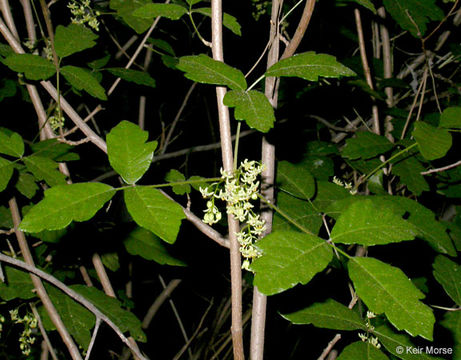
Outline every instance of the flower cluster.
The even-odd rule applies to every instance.
[[[370,336],[368,332],[372,332],[376,328],[371,324],[370,319],[375,318],[376,318],[376,316],[373,312],[369,311],[367,311],[367,320],[366,325],[367,329],[367,333],[359,333],[358,335],[360,339],[364,342],[368,342],[369,343],[378,349],[380,349],[381,345],[377,337]]]
[[[99,11],[93,11],[90,5],[90,0],[71,0],[67,6],[70,10],[73,16],[71,19],[72,23],[79,24],[86,24],[90,27],[96,31],[99,31],[99,22],[97,18],[100,14]]]
[[[353,186],[351,182],[347,182],[343,181],[335,176],[334,175],[332,182],[333,180],[333,183],[339,186],[343,187],[347,190],[353,195],[357,194],[357,190],[352,188],[354,187]]]
[[[227,213],[232,215],[241,222],[245,223],[240,232],[236,234],[238,240],[240,244],[240,251],[244,259],[242,267],[248,270],[252,259],[260,256],[259,250],[252,244],[261,236],[265,229],[265,222],[253,210],[254,205],[250,201],[258,199],[259,181],[257,180],[263,169],[262,165],[255,161],[246,160],[241,163],[240,167],[231,173],[221,169],[221,182],[212,184],[206,188],[200,188],[200,192],[204,198],[209,198],[203,221],[210,225],[221,221],[222,215],[215,203],[215,198],[226,202]]]
[[[38,322],[36,318],[33,315],[27,314],[22,318],[18,315],[18,309],[14,309],[9,311],[11,319],[14,323],[19,324],[24,324],[24,329],[19,338],[20,349],[23,354],[27,356],[30,355],[31,350],[31,346],[35,341],[35,336],[33,335],[34,329],[36,329]]]

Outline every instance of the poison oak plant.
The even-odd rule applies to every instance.
[[[329,1],[253,1],[236,6],[216,0],[181,0],[159,3],[148,0],[71,1],[0,0],[0,56],[2,75],[0,97],[5,114],[14,108],[14,115],[0,123],[0,221],[2,281],[0,285],[2,352],[4,358],[118,358],[261,359],[461,359],[461,273],[458,256],[461,245],[459,134],[461,123],[458,26],[461,22],[458,1],[333,0]],[[168,297],[181,331],[170,337],[172,319],[150,322]],[[191,284],[185,297],[173,292],[184,277]],[[152,280],[159,278],[163,287],[152,299]],[[197,282],[206,282],[215,292],[202,294]],[[197,317],[205,297],[211,305]],[[215,252],[215,248],[224,248],[230,256]],[[215,296],[223,299],[219,306],[212,301]]]

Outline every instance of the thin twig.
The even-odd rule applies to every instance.
[[[94,346],[97,334],[98,333],[101,322],[102,321],[98,318],[96,318],[96,321],[92,336],[91,340],[88,347],[86,357],[85,355],[85,360],[89,360],[93,346]]]
[[[419,173],[422,175],[426,175],[434,173],[436,173],[448,170],[456,167],[461,166],[461,160],[452,164],[442,167],[433,169]]]
[[[34,315],[34,316],[37,320],[37,323],[41,334],[46,344],[49,353],[53,359],[54,360],[58,360],[58,358],[55,352],[47,333],[45,328],[44,327],[39,313],[37,310],[35,305],[31,303],[30,306]]]
[[[141,354],[139,350],[134,347],[128,340],[128,339],[118,327],[92,303],[81,295],[70,288],[62,282],[51,275],[39,269],[24,262],[5,255],[0,252],[0,262],[4,262],[17,267],[37,276],[53,285],[62,291],[74,300],[81,304],[91,312],[98,318],[112,328],[122,341],[135,352],[138,357],[143,360],[148,360],[148,358]]]

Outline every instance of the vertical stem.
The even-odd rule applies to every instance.
[[[228,218],[230,249],[231,285],[232,311],[232,321],[231,330],[233,345],[234,360],[244,360],[242,317],[242,289],[241,266],[241,259],[238,242],[236,236],[240,229],[238,221],[229,213]],[[233,155],[230,124],[229,110],[223,103],[223,99],[226,93],[226,88],[218,86],[216,92],[219,121],[220,135],[222,147],[222,156],[223,166],[225,171],[232,172],[233,168]],[[222,24],[222,0],[211,0],[212,16],[212,48],[213,58],[219,61],[223,61]]]
[[[359,46],[362,63],[363,68],[365,77],[368,85],[373,91],[374,88],[371,73],[367,58],[364,38],[360,12],[358,9],[354,9],[354,13],[359,42]],[[373,104],[372,108],[373,120],[373,129],[376,134],[380,135],[380,129],[378,109],[377,105]]]

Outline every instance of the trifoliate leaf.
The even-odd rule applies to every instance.
[[[156,84],[155,80],[145,71],[139,71],[130,69],[118,68],[108,68],[107,71],[120,78],[127,81],[135,83],[139,85],[143,85],[155,88]]]
[[[444,19],[444,12],[435,4],[435,0],[384,0],[383,4],[386,9],[394,19],[404,30],[408,30],[415,37],[421,38],[425,34],[427,27],[427,23],[431,20],[437,21]]]
[[[34,175],[37,180],[44,180],[50,186],[60,185],[66,183],[66,176],[58,170],[58,163],[48,158],[36,155],[32,155],[24,158],[24,163],[29,171]]]
[[[150,166],[152,161],[154,152],[157,146],[157,141],[147,142],[148,136],[148,132],[142,130],[136,125],[128,121],[123,121],[113,128],[107,136],[108,157],[111,165],[120,175],[127,184],[134,184],[143,176]]]
[[[421,122],[419,121],[414,124],[414,129],[412,134],[418,144],[421,154],[428,160],[434,160],[443,157],[448,151],[452,145],[452,137],[450,133],[445,129],[437,128],[427,123]]]
[[[173,169],[171,169],[167,174],[165,178],[166,182],[184,182],[186,181],[185,177],[182,173],[177,170]],[[187,193],[190,193],[192,187],[188,184],[182,184],[180,185],[173,185],[172,188],[173,192],[178,195],[183,195]]]
[[[340,360],[358,360],[356,359],[365,360],[388,360],[388,357],[381,351],[369,342],[357,341],[345,347],[337,359]]]
[[[143,228],[139,227],[130,233],[124,241],[124,245],[128,253],[132,255],[137,255],[147,260],[152,260],[162,265],[181,266],[187,266],[184,262],[170,255],[167,248],[162,240],[151,232]]]
[[[56,70],[54,64],[46,59],[41,57],[37,55],[27,54],[12,54],[2,61],[3,63],[8,66],[11,70],[25,74],[26,78],[33,80],[45,80],[55,74]]]
[[[346,140],[346,144],[342,151],[342,156],[351,159],[356,159],[360,158],[364,159],[368,159],[384,153],[392,149],[394,145],[385,137],[369,132],[359,132],[355,138],[350,138]]]
[[[195,82],[219,85],[224,85],[234,90],[246,90],[247,84],[243,73],[239,70],[219,61],[215,60],[204,54],[201,54],[196,56],[184,56],[179,59],[179,63],[177,64],[177,68],[185,73],[185,77]]]
[[[304,53],[298,54],[282,60],[270,67],[265,73],[266,77],[279,77],[283,76],[288,77],[299,77],[309,81],[318,81],[318,77],[336,78],[343,76],[355,76],[356,74],[350,69],[336,61],[335,57],[325,54],[317,54],[314,52],[306,52]]]
[[[99,83],[93,75],[87,70],[83,68],[72,66],[65,66],[60,70],[65,79],[74,87],[78,90],[85,90],[88,94],[101,100],[108,100],[104,89]]]
[[[64,228],[73,221],[85,221],[93,217],[98,210],[114,195],[115,191],[111,186],[105,184],[93,182],[95,183],[79,183],[67,185],[58,185],[46,190],[44,199],[34,206],[25,216],[20,226],[22,231],[35,233],[44,230],[55,230]]]
[[[456,304],[461,305],[461,267],[456,263],[444,256],[437,256],[433,265],[434,272],[433,273],[435,278],[443,287],[446,292],[453,300]]]
[[[0,153],[3,154],[19,158],[23,156],[24,152],[24,143],[22,137],[18,133],[9,131],[9,130],[0,127]]]
[[[152,24],[152,19],[144,19],[133,15],[134,11],[143,6],[151,3],[151,0],[110,0],[110,8],[117,11],[117,15],[121,17],[127,25],[133,29],[139,34],[145,32]]]
[[[66,27],[61,25],[57,26],[55,35],[54,44],[55,50],[57,55],[62,58],[84,50],[92,47],[96,44],[95,40],[98,38],[98,35],[94,34],[91,30],[86,27],[82,25],[72,23]]]
[[[290,231],[280,231],[272,233],[257,242],[257,247],[262,250],[263,255],[253,261],[251,268],[255,273],[254,284],[263,294],[270,295],[282,292],[293,287],[299,283],[306,284],[319,272],[325,269],[331,260],[333,255],[331,248],[325,241],[313,235]]]
[[[9,161],[5,159],[0,157],[0,192],[4,190],[7,186],[13,174],[13,164]]]
[[[89,287],[82,285],[71,285],[70,288],[83,296],[90,301],[102,312],[123,332],[129,331],[130,335],[134,337],[136,341],[144,342],[147,340],[141,326],[141,322],[132,312],[122,309],[120,301],[105,294],[101,291],[93,287]]]
[[[418,232],[415,226],[394,213],[392,207],[382,204],[376,203],[371,199],[365,199],[361,201],[357,201],[350,205],[348,209],[342,213],[331,232],[330,238],[334,243],[355,244],[359,244],[368,246],[385,244],[414,239]]]
[[[169,243],[175,243],[181,223],[181,220],[185,218],[184,212],[179,204],[169,199],[158,190],[154,188],[139,186],[124,190],[124,197],[127,208],[134,221],[139,225],[151,231],[165,241]]]
[[[311,324],[317,327],[322,328],[341,330],[349,330],[366,329],[365,321],[361,319],[358,314],[342,304],[332,299],[328,299],[325,303],[316,303],[304,309],[288,314],[282,316],[294,324]]]
[[[411,281],[400,269],[387,264],[373,258],[357,257],[353,257],[349,262],[348,266],[350,278],[352,279],[357,294],[372,312],[379,314],[384,313],[388,319],[397,329],[407,331],[410,335],[415,336],[419,335],[432,341],[435,318],[431,309],[418,300],[425,298],[423,293],[418,290]]]
[[[0,298],[5,301],[9,301],[18,298],[25,300],[30,299],[36,297],[35,288],[30,277],[29,273],[17,269],[9,266],[2,266],[5,277],[6,282],[0,282]]]
[[[275,120],[274,111],[272,106],[265,95],[259,91],[253,90],[247,92],[239,90],[230,90],[225,96],[223,102],[226,106],[235,107],[234,117],[238,120],[245,120],[248,126],[262,132],[268,132],[273,127]]]
[[[155,18],[159,16],[165,17],[172,20],[177,20],[187,13],[187,9],[179,5],[175,4],[166,4],[154,3],[150,3],[136,9],[132,14],[133,16],[138,17],[144,19],[150,19],[151,21]]]
[[[314,196],[316,188],[314,179],[310,172],[301,165],[297,165],[284,161],[278,162],[276,180],[279,185],[280,189],[300,198],[308,200]]]
[[[445,128],[449,128],[460,129],[461,127],[461,107],[449,107],[444,110],[440,117],[440,122],[439,126]]]
[[[236,18],[226,13],[223,13],[223,19],[222,19],[224,27],[230,30],[235,34],[239,36],[241,36],[241,27]],[[197,8],[199,9],[194,9],[193,8],[192,13],[199,13],[206,16],[211,17],[211,8]]]

